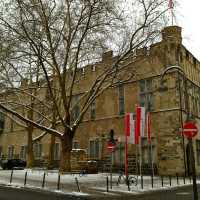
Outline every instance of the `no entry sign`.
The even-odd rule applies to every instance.
[[[197,135],[198,131],[198,129],[194,122],[185,122],[184,126],[183,127],[183,133],[187,138],[191,138]]]
[[[107,148],[109,152],[114,152],[116,147],[116,144],[112,143],[113,142],[108,142],[107,144]]]

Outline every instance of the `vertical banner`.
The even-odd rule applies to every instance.
[[[127,137],[127,142],[131,144],[136,144],[136,140],[138,140],[137,137],[135,129],[135,126],[134,113],[127,113],[125,117],[125,137]]]
[[[136,118],[135,131],[136,133],[135,134],[137,135],[135,143],[136,141],[136,144],[139,144],[139,139],[141,132],[141,107],[137,106],[136,107]]]
[[[145,107],[142,107],[136,106],[136,133],[138,137],[137,138],[137,145],[139,142],[139,152],[140,158],[139,156],[140,160],[140,175],[142,179],[142,142],[141,138],[144,137],[145,133]]]
[[[141,107],[141,118],[140,122],[141,132],[141,137],[145,137],[145,114],[146,116],[145,111],[145,107]]]

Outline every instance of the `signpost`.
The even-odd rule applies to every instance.
[[[188,139],[188,142],[190,155],[191,161],[190,159],[192,170],[193,186],[193,198],[194,200],[198,200],[198,194],[196,180],[196,175],[195,162],[193,146],[192,142],[192,138],[197,135],[198,131],[198,129],[196,125],[193,121],[188,121],[187,123],[186,121],[183,127],[183,131],[184,137],[185,135]]]
[[[109,135],[109,139],[107,143],[107,148],[108,150],[111,154],[111,159],[110,174],[110,187],[112,190],[112,175],[113,161],[113,155],[115,154],[113,154],[116,149],[116,140],[114,138],[114,131],[115,130],[111,129]]]

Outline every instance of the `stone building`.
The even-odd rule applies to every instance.
[[[135,105],[138,104],[145,107],[151,114],[152,144],[153,160],[155,168],[159,174],[183,174],[190,169],[189,164],[188,143],[187,139],[182,136],[180,132],[183,123],[186,119],[187,113],[195,119],[198,127],[200,127],[200,63],[182,44],[181,28],[177,26],[172,26],[163,28],[161,41],[152,45],[148,48],[139,49],[133,54],[135,55],[130,65],[135,69],[135,75],[133,79],[127,83],[108,89],[93,102],[78,129],[73,145],[75,149],[85,149],[87,152],[87,159],[91,159],[98,160],[106,169],[106,163],[109,159],[109,154],[106,148],[106,144],[109,131],[113,129],[115,133],[115,138],[118,139],[118,147],[115,152],[114,159],[115,166],[119,168],[123,168],[124,156],[124,116],[126,112],[135,112]],[[23,129],[14,124],[12,120],[0,116],[0,127],[2,130],[0,136],[0,144],[1,154],[9,158],[15,157],[26,158],[26,143],[27,137]],[[88,85],[98,73],[101,67],[111,64],[115,60],[111,51],[103,54],[102,61],[93,65],[85,67],[79,75],[82,76],[81,83],[76,89],[76,98],[82,92],[87,89]],[[48,151],[50,140],[48,135],[35,145],[35,155],[37,160],[46,160],[48,157]],[[142,140],[142,156],[143,170],[150,167],[149,152],[149,148],[146,136]],[[193,140],[196,162],[197,173],[200,173],[200,137],[198,134]],[[137,147],[134,145],[129,145],[129,158],[133,160],[132,164],[136,163],[136,155]],[[56,140],[54,155],[55,163],[59,160],[60,145],[59,140]],[[184,71],[185,75],[178,70],[171,69],[165,75],[161,81],[162,74],[166,68],[171,66],[178,66]],[[165,85],[165,90],[160,89],[161,83]],[[130,170],[135,171],[136,166],[130,166]],[[77,107],[76,112],[80,111]],[[188,107],[185,105],[188,101]]]

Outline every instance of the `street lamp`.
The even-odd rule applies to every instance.
[[[185,105],[187,118],[186,121],[189,121],[190,119],[189,109],[189,105],[187,89],[187,78],[185,73],[183,69],[179,66],[170,66],[163,70],[163,71],[161,74],[160,87],[160,91],[166,91],[167,87],[162,83],[164,83],[163,78],[166,74],[168,72],[174,70],[172,71],[177,71],[182,74],[184,82],[185,101]],[[191,162],[190,164],[192,168],[193,187],[193,194],[194,200],[198,200],[198,194],[196,180],[196,174],[195,163],[194,152],[192,142],[192,138],[188,138],[188,145],[190,152],[190,158],[191,156],[190,162]],[[182,102],[181,93],[180,94],[180,102],[181,120],[181,128],[183,132],[183,125],[182,108]],[[183,145],[184,157],[185,175],[186,173],[186,169],[185,154],[184,137],[182,133]],[[180,80],[179,83],[179,92],[181,92],[180,83]]]

